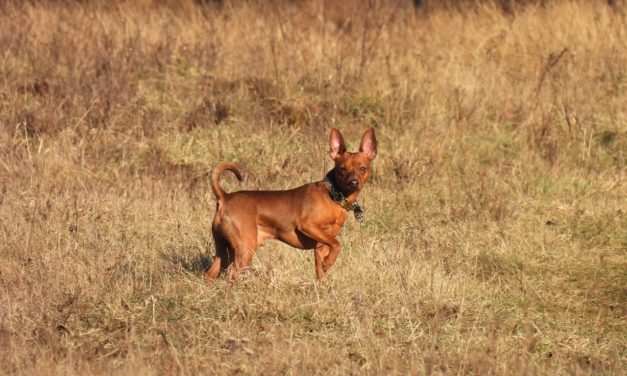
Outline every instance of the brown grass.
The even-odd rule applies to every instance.
[[[625,372],[627,257],[627,12],[622,2],[562,1],[503,9],[491,5],[414,9],[408,1],[327,3],[241,2],[172,5],[167,2],[118,4],[61,2],[0,4],[0,373],[7,374],[278,374],[619,374]],[[209,227],[214,205],[207,182],[206,169],[220,160],[235,161],[248,171],[243,187],[284,189],[320,179],[329,165],[326,140],[329,127],[338,126],[353,143],[367,126],[376,126],[380,145],[374,175],[363,195],[368,221],[360,227],[350,218],[340,239],[344,248],[326,283],[315,283],[312,254],[274,243],[260,250],[250,271],[236,283],[205,284],[200,277],[214,252]],[[240,187],[232,180],[225,183],[230,190]]]

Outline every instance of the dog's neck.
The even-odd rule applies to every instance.
[[[354,214],[357,221],[361,223],[365,220],[365,214],[360,202],[357,198],[359,191],[354,192],[348,195],[348,196],[339,190],[333,179],[333,169],[325,177],[324,182],[327,187],[329,191],[329,195],[333,201],[334,201],[343,208],[348,211],[353,211]]]
[[[326,175],[326,178],[330,181],[334,188],[338,191],[343,195],[345,199],[352,203],[356,201],[357,201],[359,194],[359,190],[355,191],[347,192],[341,189],[339,185],[336,182],[335,176],[336,170],[336,168],[331,169]]]

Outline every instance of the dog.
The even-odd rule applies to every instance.
[[[363,219],[363,211],[358,197],[370,175],[371,164],[377,153],[377,143],[374,129],[370,128],[363,134],[358,152],[347,152],[343,136],[337,129],[332,128],[329,135],[329,154],[334,163],[334,168],[328,172],[323,180],[288,190],[272,191],[241,191],[226,193],[219,184],[223,171],[229,170],[241,181],[241,172],[235,164],[223,162],[216,165],[211,172],[211,186],[217,201],[216,213],[211,227],[216,249],[216,255],[212,264],[205,273],[206,280],[214,280],[233,263],[230,274],[232,281],[238,272],[248,266],[257,247],[270,239],[277,239],[298,249],[314,249],[316,279],[323,280],[340,253],[340,244],[336,239],[347,217],[349,211],[354,211],[357,220]]]

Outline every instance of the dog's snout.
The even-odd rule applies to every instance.
[[[349,185],[352,187],[358,187],[359,182],[358,181],[358,180],[353,178],[349,180]]]

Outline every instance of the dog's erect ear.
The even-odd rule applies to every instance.
[[[330,147],[329,154],[332,159],[335,160],[339,157],[346,152],[346,146],[343,138],[340,132],[336,129],[332,127],[329,137],[329,143]]]
[[[372,161],[376,156],[377,150],[377,143],[374,128],[370,128],[369,130],[365,132],[362,138],[359,150],[362,153]]]

